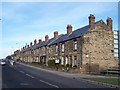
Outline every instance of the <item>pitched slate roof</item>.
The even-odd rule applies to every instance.
[[[33,50],[41,47],[49,45],[51,42],[56,41],[54,40],[56,39],[53,38],[49,39],[46,43],[46,41],[41,42],[43,43],[37,44],[31,48],[33,49]],[[62,36],[60,35],[57,37],[60,38]]]
[[[71,39],[76,38],[83,35],[88,32],[89,28],[89,25],[86,26],[81,28],[80,28],[74,31],[69,35],[65,34],[61,36],[61,37],[50,44],[48,45],[56,44],[57,43],[66,41]]]
[[[59,38],[53,42],[48,45],[58,44],[57,43],[66,41],[72,39],[79,37],[83,35],[89,31],[89,25],[87,25],[83,27],[73,31],[70,35],[65,34],[63,35]],[[95,22],[95,24],[102,22],[100,21],[104,22],[103,20],[99,20],[99,21]]]
[[[83,27],[73,31],[70,35],[64,34],[59,35],[57,40],[56,40],[53,38],[49,39],[48,42],[43,41],[42,43],[34,45],[32,48],[29,48],[21,51],[26,51],[32,49],[34,50],[35,49],[39,48],[43,46],[51,45],[61,42],[65,42],[65,41],[79,37],[83,35],[89,31],[89,25],[87,25]],[[95,23],[96,24],[102,22],[100,21],[105,22],[103,20],[100,20]]]

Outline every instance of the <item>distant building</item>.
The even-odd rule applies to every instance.
[[[104,69],[110,68],[113,67],[117,67],[117,63],[115,59],[114,58],[114,34],[112,30],[112,20],[111,18],[107,18],[107,24],[102,20],[95,22],[95,17],[94,15],[90,15],[88,18],[89,20],[89,24],[84,26],[85,27],[77,28],[79,29],[73,31],[72,26],[73,25],[67,25],[66,29],[67,33],[65,34],[58,35],[58,31],[54,32],[54,37],[50,39],[48,35],[45,36],[45,41],[39,40],[38,44],[36,39],[34,40],[34,44],[30,43],[30,47],[29,45],[22,48],[21,49],[20,51],[15,54],[16,55],[16,59],[18,58],[23,61],[31,63],[34,62],[39,62],[45,65],[47,65],[48,60],[60,60],[59,66],[64,66],[68,65],[72,68],[77,67],[77,69],[81,72],[98,72]]]
[[[120,29],[118,32],[118,51],[119,63],[120,61]]]
[[[118,60],[120,56],[119,55],[120,52],[119,51],[120,45],[119,47],[120,43],[120,38],[119,40],[120,36],[120,31],[118,30],[114,30],[114,56],[116,60]]]

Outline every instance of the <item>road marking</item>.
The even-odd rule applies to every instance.
[[[27,83],[20,83],[20,85],[30,85]]]
[[[34,78],[34,77],[28,74],[25,74],[28,76],[32,78]]]
[[[26,72],[20,71],[18,72],[24,73]]]
[[[58,86],[54,85],[42,80],[39,80],[42,82],[51,86],[55,87],[56,88],[60,88]]]

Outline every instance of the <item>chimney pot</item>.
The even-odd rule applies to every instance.
[[[37,42],[37,41],[35,38],[34,43],[35,46]]]
[[[45,37],[45,41],[47,42],[49,38],[49,36],[47,34]]]
[[[54,32],[54,39],[57,39],[58,37],[58,32],[56,32],[58,31]]]
[[[29,45],[27,45],[28,47],[29,49]]]
[[[91,14],[90,15],[88,18],[89,18],[89,27],[91,30],[95,28],[95,16]]]
[[[67,25],[66,29],[67,27],[67,33],[69,36],[72,32],[72,27],[69,23],[69,25]]]
[[[107,23],[109,30],[113,31],[112,30],[112,19],[108,17],[106,21],[107,21]]]
[[[41,38],[40,40],[39,38],[39,45],[42,41]]]
[[[32,47],[32,41],[30,44],[30,47]]]

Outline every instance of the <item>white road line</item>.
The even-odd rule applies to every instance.
[[[54,85],[42,80],[39,80],[42,82],[51,86],[55,87],[56,88],[60,88],[58,86]]]
[[[34,78],[34,77],[28,74],[25,74],[28,76],[32,78]]]
[[[20,71],[18,72],[24,73],[26,72]]]

